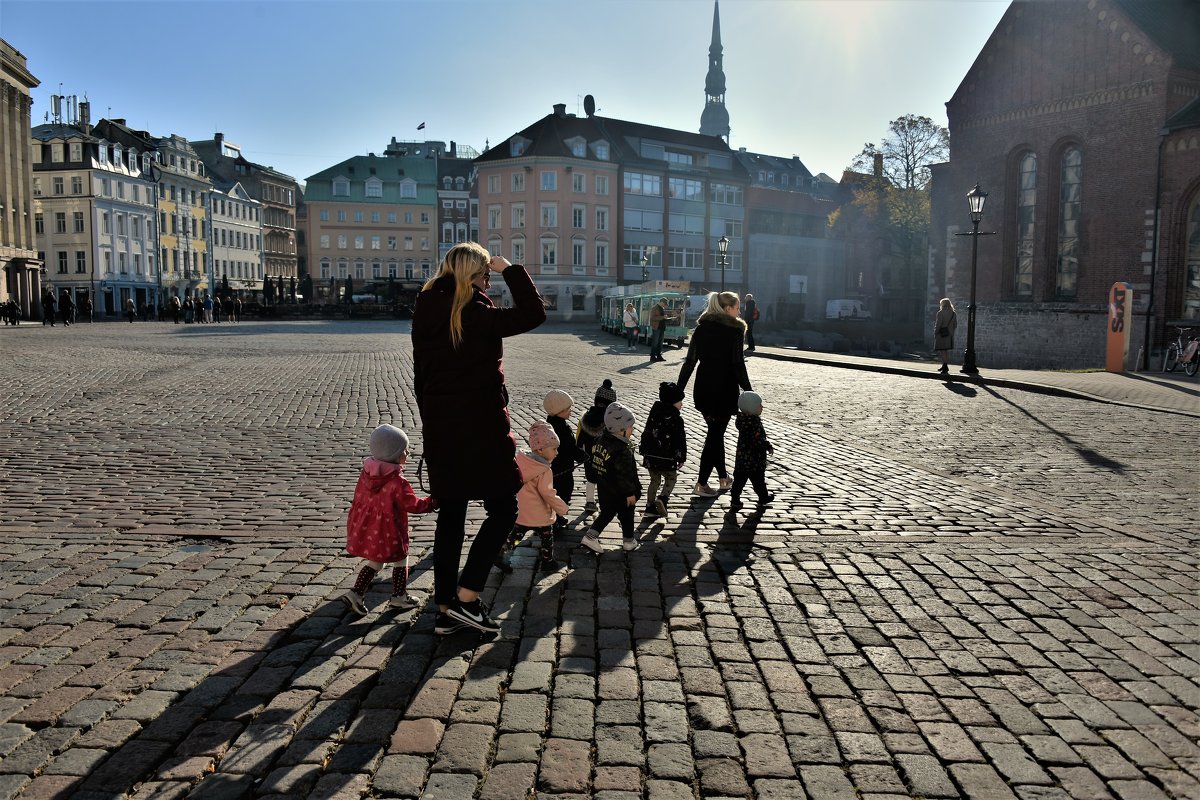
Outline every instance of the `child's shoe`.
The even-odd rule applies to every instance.
[[[389,607],[405,611],[417,608],[420,604],[417,598],[407,594],[394,595],[390,598],[388,603]]]
[[[646,517],[656,517],[661,516],[658,512],[655,506],[655,503],[651,502],[644,508],[643,515]]]
[[[667,515],[667,508],[664,499],[660,497],[654,501],[654,508],[657,516],[663,517]]]
[[[553,533],[557,535],[565,531],[568,525],[568,521],[566,517],[560,516],[556,518],[556,519],[553,525]]]
[[[557,572],[562,568],[562,564],[555,558],[552,556],[548,558],[542,558],[539,563],[540,569],[544,572]]]
[[[506,547],[497,554],[494,560],[494,566],[507,576],[514,571],[511,563],[511,549]]]
[[[585,533],[581,541],[582,546],[598,554],[604,552],[604,547],[601,543],[599,537],[599,533],[590,527]]]
[[[720,478],[718,484],[719,482],[719,489],[722,491],[732,488],[733,483],[732,479],[728,478]]]
[[[733,499],[730,503],[730,513],[735,513],[739,511],[743,508],[743,503],[737,499]]]
[[[349,610],[360,616],[365,615],[367,612],[363,596],[356,593],[353,589],[349,589],[339,598],[345,603]]]
[[[693,495],[700,497],[713,497],[717,496],[719,492],[713,489],[706,484],[699,484],[699,482],[693,490]]]
[[[636,547],[637,541],[634,536],[624,536],[622,542],[622,546],[625,551],[633,551]]]
[[[598,507],[597,503],[593,501],[586,501],[583,507],[583,510],[588,513],[597,511]]]

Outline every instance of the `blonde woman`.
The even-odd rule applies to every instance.
[[[623,315],[623,326],[625,330],[627,338],[627,348],[635,351],[639,332],[639,326],[638,317],[633,302],[626,303]]]
[[[934,349],[941,358],[942,365],[937,372],[944,374],[949,373],[949,352],[954,346],[953,340],[957,322],[954,306],[949,298],[942,298],[934,323]]]
[[[707,423],[707,432],[700,458],[698,482],[692,494],[702,497],[716,496],[719,492],[708,485],[708,480],[713,471],[717,473],[720,489],[728,489],[733,484],[727,472],[724,436],[730,420],[737,411],[739,388],[748,391],[752,389],[742,352],[747,325],[740,317],[740,300],[733,291],[709,294],[707,307],[698,319],[677,383],[680,389],[685,389],[693,371],[696,370],[696,383],[692,393],[694,405]]]
[[[476,242],[456,244],[417,297],[412,323],[415,392],[422,423],[423,454],[430,482],[430,493],[439,503],[434,545],[434,598],[440,609],[434,633],[445,634],[466,626],[491,634],[499,630],[477,598],[516,518],[521,475],[515,459],[516,447],[510,428],[507,391],[502,367],[503,339],[534,329],[546,320],[545,305],[524,267],[490,254]],[[482,500],[486,516],[475,537],[461,573],[459,566],[464,539],[467,505],[470,500]],[[495,272],[502,276],[512,297],[512,308],[497,308],[485,293]]]

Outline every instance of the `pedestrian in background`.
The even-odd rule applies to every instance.
[[[668,311],[666,298],[660,298],[651,308],[649,320],[649,325],[651,330],[650,357],[650,362],[660,362],[666,360],[662,355],[662,348],[665,331],[668,322],[677,317]]]
[[[638,333],[638,319],[634,304],[630,302],[626,304],[623,314],[623,326],[625,330],[627,338],[627,349],[632,350],[636,349]]]
[[[240,297],[234,299],[234,322],[240,323],[242,310],[242,301]]]
[[[681,412],[684,393],[674,382],[662,382],[659,386],[659,400],[651,407],[640,442],[640,451],[650,479],[646,511],[647,516],[661,517],[666,515],[668,500],[676,484],[678,468],[686,461],[687,449],[686,434]]]
[[[755,351],[754,329],[755,323],[759,317],[759,309],[752,293],[747,293],[744,299],[744,303],[742,309],[742,316],[743,320],[746,324],[746,351]]]
[[[708,485],[708,479],[715,469],[721,490],[732,486],[725,462],[726,453],[724,439],[729,422],[736,411],[739,388],[748,391],[752,389],[742,353],[746,324],[739,316],[740,304],[738,296],[734,292],[709,293],[708,306],[698,319],[677,383],[680,389],[685,390],[693,372],[696,371],[696,383],[692,393],[694,405],[705,419],[707,429],[699,466],[698,482],[693,492],[696,496],[713,497],[719,492]]]
[[[739,497],[748,480],[755,489],[759,506],[766,506],[775,496],[767,491],[765,473],[768,455],[773,454],[774,448],[767,437],[761,421],[763,403],[760,395],[752,391],[745,391],[738,398],[738,413],[735,424],[739,434],[736,447],[734,477],[731,492],[730,512],[735,513],[743,507]]]
[[[391,597],[388,606],[406,611],[417,607],[418,601],[407,593],[409,540],[408,515],[425,513],[437,509],[437,502],[431,498],[418,498],[402,472],[407,461],[409,441],[404,431],[386,423],[376,428],[369,438],[369,457],[364,459],[347,522],[347,553],[365,559],[353,586],[341,596],[350,610],[360,615],[366,614],[365,592],[385,563],[393,563]]]
[[[134,323],[136,321],[137,313],[135,301],[131,298],[127,298],[125,302],[125,313],[130,324]]]
[[[213,298],[213,319],[214,323],[220,323],[221,321],[223,309],[223,303],[219,295]]]
[[[435,276],[426,282],[416,301],[411,330],[414,356],[414,389],[423,426],[424,453],[432,495],[440,502],[434,540],[434,596],[440,610],[434,632],[445,635],[466,625],[491,634],[500,631],[479,599],[494,560],[515,522],[521,475],[515,459],[516,449],[507,408],[509,398],[503,371],[503,339],[535,329],[546,320],[545,304],[524,267],[490,253],[476,242],[464,242],[451,247]],[[482,500],[486,516],[474,538],[461,573],[459,567],[464,540],[467,505],[470,500]],[[513,301],[513,308],[498,309],[487,295],[492,271],[502,275]]]
[[[61,319],[65,326],[69,326],[74,321],[75,315],[75,304],[68,290],[63,290],[58,306]]]
[[[169,304],[174,324],[179,324],[180,320],[180,312],[181,310],[179,298],[176,296],[171,296]]]
[[[628,408],[615,401],[607,406],[604,412],[605,433],[591,447],[591,461],[596,472],[600,510],[596,519],[583,536],[581,544],[596,553],[604,552],[599,538],[605,527],[615,516],[621,525],[623,548],[627,551],[634,549],[636,545],[634,520],[636,503],[642,495],[642,487],[631,442],[635,423],[634,415]]]
[[[573,406],[573,398],[563,390],[553,389],[544,396],[543,407],[547,415],[546,420],[559,439],[558,451],[551,465],[555,491],[568,507],[568,511],[558,517],[554,525],[556,533],[565,529],[574,487],[574,473],[577,466],[587,460],[585,452],[578,446],[575,435],[569,427],[568,422]]]
[[[52,290],[47,290],[44,294],[42,299],[43,307],[43,327],[48,323],[52,328],[56,325],[55,317],[56,315],[56,301]]]
[[[193,323],[195,316],[195,306],[191,297],[186,295],[183,303],[184,317],[184,321],[187,325]]]
[[[949,370],[949,352],[954,346],[954,338],[957,322],[954,306],[949,298],[942,298],[939,305],[939,309],[935,316],[934,325],[934,348],[943,363],[937,372],[947,374]]]
[[[203,321],[206,323],[213,323],[213,312],[214,304],[212,296],[207,293],[204,295],[203,306]]]
[[[590,453],[592,445],[604,434],[604,412],[608,405],[617,400],[617,395],[610,380],[606,378],[595,392],[593,404],[582,416],[577,431],[577,445],[585,454],[584,470],[586,482],[584,512],[596,511],[597,474],[592,466]]]

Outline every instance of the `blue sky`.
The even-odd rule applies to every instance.
[[[54,93],[89,97],[94,117],[122,117],[151,133],[209,140],[219,130],[250,158],[302,179],[353,155],[381,152],[390,138],[454,140],[483,150],[547,114],[558,101],[582,115],[583,95],[594,94],[599,115],[688,130],[699,128],[713,9],[712,0],[389,0],[243,0],[144,0],[133,2],[46,0],[0,0],[0,35],[28,57],[30,71],[42,81],[35,93],[34,123],[40,123]],[[720,10],[732,147],[800,158],[811,171],[838,176],[866,141],[879,142],[890,120],[907,113],[924,114],[945,125],[944,107],[1009,4],[1006,0],[722,0]]]

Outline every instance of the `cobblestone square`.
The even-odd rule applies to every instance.
[[[1196,419],[1022,391],[799,363],[769,351],[748,364],[776,452],[767,473],[776,501],[729,517],[729,498],[691,499],[704,423],[685,401],[690,453],[666,519],[641,521],[637,550],[621,552],[615,524],[599,557],[577,546],[586,520],[578,487],[556,574],[536,571],[536,547],[519,546],[512,575],[493,574],[485,597],[504,630],[491,642],[469,632],[435,638],[432,613],[390,611],[382,577],[366,596],[372,613],[355,618],[336,597],[352,583],[357,563],[342,552],[345,519],[369,430],[382,421],[402,426],[421,450],[406,323],[334,321],[195,326],[106,324],[0,330],[0,432],[0,797],[672,798],[1200,798]],[[560,387],[576,398],[575,423],[604,377],[642,421],[662,381],[677,378],[681,351],[656,365],[599,331],[551,327],[508,341],[505,362],[517,438],[541,414],[542,393]],[[429,599],[432,516],[413,518],[414,590]]]

